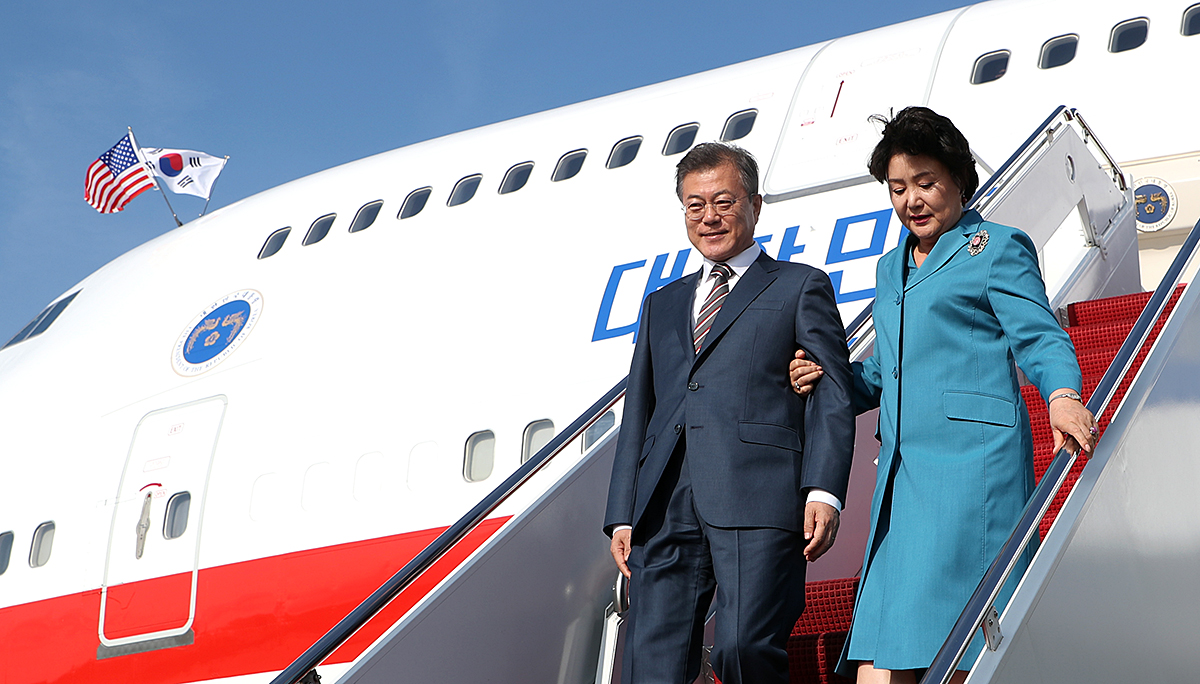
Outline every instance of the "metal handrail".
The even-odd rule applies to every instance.
[[[1057,454],[1031,496],[1016,527],[985,574],[923,678],[921,684],[947,683],[956,668],[978,629],[989,614],[1002,588],[1059,490],[1077,457],[1062,448]],[[1200,242],[1200,221],[1198,221],[1183,244],[1087,403],[1087,409],[1099,418],[1107,408],[1120,382],[1125,376],[1167,304],[1184,268]]]
[[[856,337],[868,331],[864,330],[860,331],[872,317],[874,300],[873,297],[865,306],[864,308],[849,325],[845,327],[845,336],[849,342],[852,336]]]
[[[628,377],[621,380],[600,399],[484,498],[472,509],[446,530],[272,680],[272,684],[296,684],[323,661],[402,592],[426,570],[442,557],[529,479],[617,403],[624,395]]]
[[[1090,141],[1095,144],[1108,163],[1114,179],[1118,184],[1122,192],[1128,191],[1128,186],[1123,173],[1115,160],[1096,136],[1091,128],[1083,117],[1076,110],[1072,109],[1071,114],[1079,123],[1085,133],[1085,143],[1090,137]]]
[[[1031,135],[1017,148],[1017,152],[1010,156],[1006,161],[976,192],[966,207],[974,207],[986,197],[996,185],[1018,161],[1026,150],[1042,135],[1054,119],[1067,109],[1065,105],[1059,105]]]

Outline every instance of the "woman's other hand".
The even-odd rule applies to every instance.
[[[802,397],[810,394],[823,375],[823,370],[815,363],[807,359],[804,350],[798,350],[789,366],[789,381],[794,391]]]
[[[1095,419],[1082,402],[1069,396],[1059,396],[1064,394],[1077,395],[1071,388],[1062,388],[1051,393],[1051,400],[1049,407],[1050,422],[1055,441],[1053,453],[1064,447],[1074,454],[1081,448],[1090,455],[1098,437],[1098,426]]]

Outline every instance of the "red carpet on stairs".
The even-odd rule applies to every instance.
[[[852,681],[833,673],[851,622],[858,581],[858,577],[807,583],[806,592],[806,610],[792,631],[788,644],[790,677],[793,684],[832,684]],[[1075,346],[1084,380],[1084,399],[1088,400],[1152,293],[1140,293],[1068,305],[1070,325],[1067,329]],[[1022,393],[1029,411],[1035,448],[1034,459],[1035,476],[1040,480],[1053,458],[1053,438],[1046,405],[1034,386],[1022,387]],[[1184,285],[1176,288],[1167,306],[1099,421],[1101,437],[1183,290]],[[1086,457],[1077,460],[1040,526],[1040,537],[1044,538],[1086,463]]]
[[[853,616],[853,606],[858,584],[858,577],[812,582],[807,583],[805,593],[805,610],[793,629],[788,646],[790,678],[792,682],[819,682],[823,684],[852,681],[833,673]]]

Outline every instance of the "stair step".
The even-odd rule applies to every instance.
[[[1097,300],[1079,302],[1068,305],[1068,314],[1071,326],[1089,325],[1093,323],[1126,319],[1136,319],[1151,296],[1152,292],[1143,292]]]
[[[1119,320],[1101,323],[1095,323],[1084,326],[1075,326],[1066,329],[1076,350],[1107,349],[1119,349],[1132,326],[1133,321],[1127,320]]]

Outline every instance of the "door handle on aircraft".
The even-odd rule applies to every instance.
[[[137,537],[135,556],[138,560],[142,557],[147,535],[150,525],[150,512],[152,497],[152,493],[147,492],[144,498],[140,516],[136,527]]]

